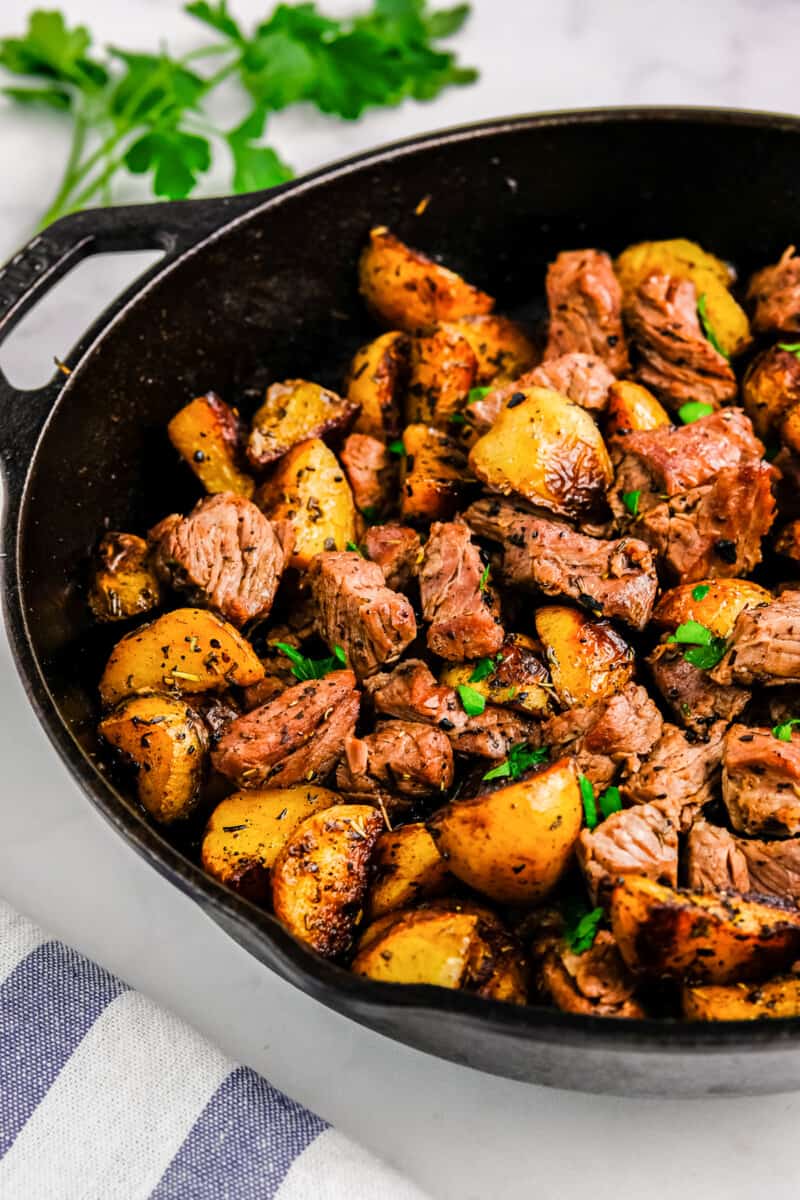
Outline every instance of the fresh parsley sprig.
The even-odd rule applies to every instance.
[[[475,689],[465,685],[459,685],[456,689],[458,693],[463,707],[468,716],[478,716],[483,714],[486,706],[486,702],[484,696]]]
[[[527,742],[519,742],[510,748],[507,758],[483,775],[482,780],[487,781],[506,777],[517,780],[531,767],[546,762],[550,756],[548,747],[531,748]]]
[[[300,681],[305,681],[324,678],[327,674],[347,666],[347,657],[341,646],[335,646],[333,655],[329,658],[319,659],[313,659],[302,654],[294,647],[286,643],[277,642],[273,645],[284,654],[292,663],[291,673]]]
[[[707,297],[704,292],[697,298],[697,313],[705,336],[715,350],[727,361],[730,357],[723,348],[709,320],[707,309]]]
[[[706,416],[711,415],[714,411],[713,406],[705,402],[697,401],[690,401],[680,406],[678,412],[679,418],[684,425],[692,423]]]
[[[596,797],[592,783],[587,777],[581,774],[579,778],[579,785],[586,827],[591,830],[613,813],[621,810],[622,804],[620,790],[615,786],[610,786]]]
[[[494,658],[490,657],[485,657],[478,660],[469,678],[470,683],[480,682],[493,674],[503,659],[502,653],[498,653]]]
[[[717,665],[725,654],[727,643],[725,639],[716,636],[705,626],[693,619],[678,626],[674,634],[667,638],[667,642],[687,645],[691,648],[683,653],[684,659],[691,664],[706,671]]]
[[[800,725],[800,718],[794,718],[778,724],[773,727],[771,731],[773,736],[778,740],[788,742],[792,742],[792,730],[794,726]]]
[[[564,922],[564,939],[571,951],[579,955],[585,953],[593,945],[604,917],[604,911],[601,906],[590,910],[584,902],[575,897],[569,897],[560,905]]]

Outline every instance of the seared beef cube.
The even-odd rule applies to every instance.
[[[381,666],[397,660],[416,635],[416,622],[411,605],[406,597],[386,587],[382,571],[377,564],[364,559],[359,553],[330,551],[317,555],[309,566],[308,577],[317,609],[316,628],[323,640],[332,648],[339,646],[344,650],[348,663],[360,679],[376,672]]]
[[[149,532],[154,546],[154,562],[160,577],[179,589],[187,591],[193,602],[215,608],[232,623],[240,626],[252,619],[265,617],[270,611],[281,576],[292,548],[292,530],[285,521],[273,525],[251,501],[232,493],[221,493],[201,501],[186,518],[174,514],[167,517]]]
[[[675,410],[688,400],[709,403],[715,408],[735,398],[737,390],[736,377],[726,357],[713,347],[701,328],[697,310],[697,293],[693,282],[655,272],[642,281],[626,306],[625,314],[638,355],[636,378],[645,385],[652,388]]]
[[[800,838],[770,841],[738,838],[737,845],[747,864],[750,891],[767,895],[773,895],[800,904]]]
[[[727,651],[710,675],[717,683],[727,684],[775,686],[800,683],[800,593],[788,590],[768,605],[743,609],[736,620]]]
[[[800,838],[766,841],[734,836],[727,830],[699,820],[691,829],[688,839],[688,880],[690,888],[701,891],[718,891],[733,890],[742,893],[756,893],[800,902]]]
[[[487,704],[483,712],[479,715],[468,718],[464,724],[448,733],[454,751],[467,755],[472,755],[496,761],[506,758],[512,746],[522,743],[534,747],[539,745],[539,730],[536,723],[526,719],[523,715],[501,706]]]
[[[707,671],[694,665],[685,658],[686,646],[665,642],[657,646],[647,659],[656,686],[676,717],[686,728],[700,731],[719,720],[730,722],[740,714],[748,703],[750,692],[745,688],[714,683]]]
[[[414,722],[392,720],[379,723],[373,732],[361,738],[350,736],[344,742],[344,757],[337,768],[336,786],[339,791],[360,802],[369,803],[380,797],[389,813],[407,806],[410,801],[444,794],[453,782],[453,753],[447,735],[439,729]]]
[[[615,376],[625,373],[629,366],[627,349],[622,321],[622,293],[608,254],[594,249],[561,252],[547,269],[546,290],[550,318],[545,360],[556,358],[567,353],[579,352],[599,356]]]
[[[634,996],[636,980],[623,961],[612,933],[607,930],[599,930],[590,948],[580,953],[573,952],[562,938],[542,939],[533,950],[538,959],[537,984],[542,999],[550,1001],[563,1011],[598,1016],[611,1016],[619,1018],[641,1018],[646,1014]]]
[[[565,395],[583,408],[594,413],[603,411],[607,405],[610,387],[615,382],[615,375],[601,357],[586,353],[572,352],[549,358],[526,375],[526,386],[545,387]]]
[[[712,799],[720,774],[725,723],[719,722],[709,728],[703,736],[683,731],[674,726],[665,723],[660,739],[643,763],[627,776],[621,787],[623,801],[628,804],[657,804],[681,831],[687,830],[702,807]]]
[[[484,564],[477,546],[472,542],[470,530],[461,520],[450,523],[434,523],[424,549],[419,578],[423,615],[428,624],[427,641],[429,648],[440,657],[455,662],[494,655],[501,648],[505,634],[499,619],[499,606],[488,580],[488,569]]]
[[[612,813],[593,830],[582,829],[576,848],[578,860],[594,902],[605,902],[613,886],[621,876],[632,874],[643,875],[673,887],[677,886],[678,860],[678,834],[672,819],[656,804],[644,804]]]
[[[387,587],[396,591],[405,591],[417,573],[421,557],[421,540],[419,534],[410,527],[399,524],[389,523],[372,526],[366,530],[362,543],[367,558],[377,563],[382,570]]]
[[[785,742],[775,736],[771,730],[735,725],[728,731],[724,745],[722,782],[723,796],[733,828],[744,834],[775,836],[795,835],[800,833],[800,733]]]
[[[589,707],[573,708],[550,719],[542,725],[542,740],[551,748],[553,757],[568,754],[574,757],[578,770],[588,778],[595,789],[602,789],[611,784],[621,768],[627,771],[635,770],[640,759],[648,755],[661,736],[663,722],[660,713],[644,688],[630,682],[622,691]]]
[[[307,782],[322,782],[330,774],[341,755],[345,738],[353,732],[359,711],[359,698],[354,674],[350,670],[331,673],[324,678],[302,682],[286,689],[276,698],[230,723],[212,753],[212,761],[216,770],[234,780],[239,787],[278,787]]]
[[[356,506],[360,512],[382,512],[387,505],[393,485],[394,469],[386,445],[378,439],[363,433],[352,433],[345,441],[339,457],[346,473]]]
[[[751,277],[747,297],[754,304],[753,329],[760,333],[774,332],[792,334],[800,332],[800,257],[796,254],[794,246],[789,246],[784,252],[779,261],[760,270]]]
[[[503,551],[502,576],[507,584],[538,589],[548,596],[566,596],[576,601],[595,615],[619,619],[638,629],[643,629],[649,620],[657,589],[657,580],[651,552],[644,542],[635,538],[607,540],[577,533],[566,523],[530,514],[507,501],[483,499],[469,506],[464,517],[478,535],[501,543]]]

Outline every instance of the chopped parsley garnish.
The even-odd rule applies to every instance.
[[[354,552],[358,554],[362,557],[364,557],[363,551],[360,548],[356,543],[352,541],[348,541],[346,544],[346,551]]]
[[[406,456],[406,450],[402,439],[396,439],[388,442],[388,450],[393,454],[400,456]]]
[[[613,813],[621,810],[622,804],[619,788],[615,786],[611,786],[599,795],[597,802],[604,819],[608,817]]]
[[[778,348],[793,354],[800,360],[800,342],[795,343],[778,343]]]
[[[466,418],[464,414],[460,412],[454,412],[449,415],[448,420],[449,424],[460,425],[466,424]]]
[[[530,748],[528,742],[521,742],[512,746],[506,759],[483,775],[483,780],[488,781],[493,779],[509,777],[515,780],[519,778],[531,767],[546,762],[549,757],[548,747]]]
[[[486,591],[488,583],[490,571],[490,565],[487,564],[482,573],[479,583],[479,591],[482,592]]]
[[[691,594],[693,599],[698,602],[703,600],[708,594],[711,586],[702,584],[693,588]]]
[[[701,669],[708,670],[716,666],[725,654],[727,644],[724,638],[717,637],[706,627],[693,619],[678,626],[674,634],[667,638],[668,642],[687,645],[692,647],[685,651],[683,656],[686,661]]]
[[[467,403],[470,405],[482,400],[492,389],[486,385],[481,387],[474,387],[469,390]]]
[[[579,777],[579,784],[581,797],[583,805],[586,826],[591,830],[597,826],[599,819],[593,786],[586,776],[581,774]]]
[[[347,666],[347,657],[341,646],[335,646],[333,656],[323,659],[313,659],[303,655],[294,647],[286,643],[277,642],[273,644],[293,663],[291,673],[300,681],[305,681],[322,678],[331,672]]]
[[[466,685],[459,685],[456,689],[458,693],[463,707],[468,716],[479,716],[484,712],[486,704],[484,696],[476,690]]]
[[[697,310],[699,319],[704,333],[707,339],[715,350],[727,360],[729,356],[725,351],[720,343],[714,330],[709,320],[707,310],[707,298],[705,292],[698,297],[697,304]]]
[[[590,910],[582,910],[579,915],[575,914],[565,927],[564,938],[572,952],[576,954],[582,954],[592,947],[604,916],[604,911],[601,906]]]
[[[639,506],[639,502],[642,490],[638,489],[633,491],[622,493],[622,499],[625,506],[634,518],[638,516]]]
[[[679,408],[678,413],[680,419],[685,426],[703,417],[710,415],[714,412],[713,406],[707,403],[698,401],[691,401],[684,404]]]
[[[361,510],[363,517],[368,524],[373,524],[379,518],[379,511],[377,506],[367,506]]]
[[[485,657],[478,660],[469,678],[469,683],[474,683],[479,682],[485,679],[493,673],[503,658],[502,652],[495,657]]]
[[[795,718],[778,724],[772,728],[772,735],[777,739],[786,742],[791,742],[792,738],[792,728],[797,725],[800,725],[800,718]]]

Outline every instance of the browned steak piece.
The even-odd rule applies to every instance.
[[[345,739],[344,756],[337,769],[336,788],[349,797],[367,803],[381,797],[389,813],[415,799],[442,795],[453,783],[453,752],[446,734],[437,728],[414,722],[391,720],[378,723],[374,731],[361,738],[352,736]]]
[[[697,295],[694,283],[656,272],[642,281],[626,306],[625,315],[637,354],[636,376],[639,381],[654,390],[675,410],[688,401],[700,401],[717,407],[735,398],[737,390],[736,377],[726,357],[714,348],[703,332],[697,312]]]
[[[416,575],[421,558],[421,540],[419,534],[411,528],[400,524],[388,523],[369,527],[364,536],[362,544],[367,557],[378,564],[382,570],[387,587],[396,591],[405,591]]]
[[[517,392],[524,388],[541,387],[557,391],[589,411],[601,411],[606,407],[609,389],[615,378],[604,361],[595,355],[580,353],[568,353],[550,359],[513,380],[497,383],[486,395],[469,405],[468,411],[470,423],[481,434],[489,430],[503,409]]]
[[[673,821],[657,804],[644,804],[612,813],[593,830],[583,829],[576,847],[578,860],[594,902],[604,902],[613,886],[621,876],[632,874],[643,875],[673,887],[677,886],[678,864],[678,833]]]
[[[213,607],[234,624],[241,626],[249,620],[266,616],[270,611],[278,585],[293,544],[291,527],[285,522],[272,524],[255,505],[243,497],[229,493],[220,493],[201,501],[186,518],[173,513],[151,529],[149,536],[154,548],[154,564],[159,575],[180,590],[187,591],[194,602]]]
[[[744,609],[737,617],[726,654],[710,674],[717,683],[727,684],[775,686],[800,682],[800,593],[788,590],[768,605]]]
[[[481,499],[465,511],[465,519],[478,535],[499,542],[503,549],[502,572],[504,581],[511,585],[536,588],[550,596],[565,596],[575,600],[594,614],[621,620],[640,630],[649,621],[657,589],[657,581],[652,554],[644,542],[636,538],[608,540],[577,533],[566,523],[534,515],[517,508],[508,501]]]
[[[332,673],[321,679],[302,682],[286,689],[276,698],[230,723],[212,753],[213,766],[222,774],[234,780],[239,787],[282,786],[305,782],[323,781],[333,769],[342,753],[345,738],[353,732],[359,711],[359,696],[353,671],[346,670]]]
[[[345,652],[348,663],[360,679],[374,673],[383,665],[397,660],[416,635],[416,622],[411,604],[405,596],[386,587],[383,574],[378,564],[364,559],[359,553],[331,551],[316,555],[308,570],[308,578],[317,610],[316,629],[330,647],[340,646]]]
[[[571,951],[563,939],[552,939],[538,949],[539,958],[537,976],[538,989],[543,999],[549,1000],[561,1010],[589,1015],[637,1018],[644,1016],[644,1011],[634,996],[636,981],[623,961],[612,933],[602,929],[597,934],[591,947],[579,954]]]
[[[542,725],[542,741],[552,749],[553,756],[567,754],[574,756],[579,772],[587,776],[596,789],[606,788],[621,770],[634,771],[641,759],[648,755],[661,736],[663,723],[659,711],[643,687],[629,682],[622,691],[591,706],[574,708],[552,717]]]
[[[663,642],[646,659],[658,690],[680,723],[689,729],[700,731],[719,720],[732,721],[743,711],[750,698],[750,692],[745,688],[715,683],[707,671],[695,666],[684,658],[685,646]]]
[[[770,729],[753,728],[737,724],[729,730],[724,743],[722,784],[723,796],[732,825],[739,832],[752,835],[785,836],[800,834],[800,734],[792,736],[789,741],[780,740]]]
[[[800,333],[800,257],[796,254],[794,246],[789,246],[776,264],[769,265],[754,274],[749,283],[747,297],[754,304],[753,327],[756,332]]]
[[[459,521],[433,524],[424,549],[419,579],[423,616],[428,623],[427,642],[431,651],[446,660],[459,662],[492,655],[499,651],[505,636],[499,617],[499,604],[488,580],[488,570],[466,524]]]
[[[621,787],[623,801],[628,804],[655,804],[668,815],[681,831],[687,830],[700,810],[712,797],[720,776],[723,742],[726,726],[723,721],[709,728],[702,737],[668,724],[664,725],[661,737],[647,758],[638,769],[628,774]]]
[[[527,719],[520,713],[501,706],[488,704],[480,715],[469,717],[463,726],[447,733],[455,752],[498,761],[504,759],[513,745],[524,743],[536,747],[539,743],[539,730],[536,723]]]
[[[622,294],[609,255],[594,249],[561,252],[547,269],[546,290],[550,318],[545,360],[576,352],[594,355],[602,359],[615,376],[625,373],[629,366],[627,349],[622,321]]]
[[[348,480],[356,506],[361,512],[376,513],[383,511],[391,494],[394,472],[389,452],[384,442],[367,434],[353,432],[345,441],[339,456]]]
[[[754,892],[800,902],[800,838],[767,841],[738,837],[726,830],[703,821],[697,821],[688,835],[688,883],[690,888],[702,891],[734,890],[745,894]]]

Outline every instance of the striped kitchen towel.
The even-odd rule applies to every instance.
[[[0,1198],[8,1200],[318,1200],[425,1200],[421,1192],[254,1072],[231,1062],[188,1026],[64,944],[50,939],[0,901]]]

